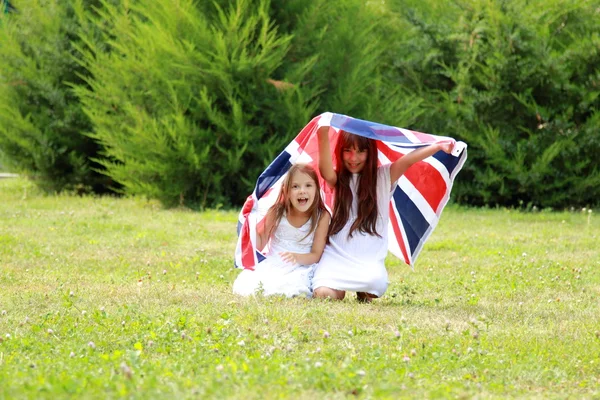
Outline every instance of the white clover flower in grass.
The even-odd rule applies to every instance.
[[[357,375],[360,376],[365,376],[366,374],[367,373],[363,370],[359,370],[358,372],[357,370]]]
[[[166,269],[164,270],[163,270],[162,274],[165,275],[166,275],[167,271]]]
[[[72,297],[74,296],[74,292],[72,291],[70,291],[69,296]]]
[[[242,340],[238,342],[238,345],[241,346],[245,346],[245,342],[246,341]]]
[[[8,339],[12,338],[11,337],[10,333],[8,333],[4,336]]]
[[[321,366],[323,365],[322,362],[317,361],[318,362],[315,362],[314,366],[317,368],[323,367]]]
[[[53,334],[54,333],[53,329],[50,329],[50,327],[47,331],[48,334]]]
[[[88,347],[92,348],[90,349],[95,349],[96,347],[95,343],[92,341],[91,340],[88,344]]]
[[[124,362],[122,362],[120,366],[121,371],[126,378],[131,379],[133,372],[131,368]]]
[[[222,364],[220,364],[216,366],[216,370],[219,371],[223,371],[224,367]]]
[[[101,306],[99,310],[101,311],[99,312],[104,312],[105,311],[105,307],[103,306],[102,307]]]
[[[412,372],[408,374],[408,377],[412,379],[413,377],[414,379],[414,375]]]
[[[2,316],[7,315],[7,311],[6,310],[2,310],[1,315],[4,315]]]
[[[411,356],[414,356],[412,357],[416,356],[417,352],[416,353],[416,349],[412,349],[411,352]]]
[[[82,310],[82,315],[84,315],[84,317],[87,313],[87,311],[86,310]]]
[[[75,357],[75,354],[72,350],[69,355],[70,359],[71,358]]]
[[[402,335],[401,334],[397,329],[394,333],[395,337],[398,338]]]
[[[410,357],[409,357],[405,355],[403,357],[403,361],[405,362],[409,362],[411,360]]]
[[[325,338],[329,338],[330,336],[329,332],[325,331],[324,330],[323,337]]]

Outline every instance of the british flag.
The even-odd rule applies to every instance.
[[[255,249],[256,228],[262,223],[267,211],[276,201],[282,182],[290,167],[296,163],[305,163],[313,166],[319,177],[322,195],[329,212],[333,209],[334,194],[318,173],[318,148],[317,129],[322,126],[329,126],[330,148],[334,149],[340,130],[377,140],[378,156],[379,165],[390,163],[417,148],[442,140],[450,139],[449,137],[437,136],[353,118],[348,116],[328,112],[313,118],[290,144],[276,158],[259,177],[253,192],[247,199],[239,215],[238,228],[238,240],[235,253],[235,266],[239,268],[251,269],[264,259],[264,255]],[[441,151],[422,161],[414,164],[401,176],[390,202],[389,225],[389,250],[412,268],[425,242],[434,229],[449,198],[454,179],[462,167],[467,157],[466,144],[458,141],[451,155]]]

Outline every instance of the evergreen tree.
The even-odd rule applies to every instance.
[[[457,136],[470,144],[469,160],[455,188],[456,197],[461,202],[479,205],[505,205],[555,207],[596,204],[600,195],[600,161],[595,155],[600,149],[600,143],[597,139],[599,98],[600,30],[597,20],[597,10],[591,2],[555,1],[525,3],[517,1],[491,2],[486,1],[428,2],[402,8],[402,16],[410,34],[398,42],[398,82],[421,98],[428,109],[416,123],[430,132]]]
[[[95,164],[89,159],[98,155],[98,146],[93,140],[83,135],[91,126],[78,101],[69,86],[69,82],[82,83],[81,76],[87,72],[72,58],[73,44],[77,39],[78,30],[73,7],[57,0],[45,1],[30,0],[19,3],[19,12],[0,16],[0,140],[0,154],[5,167],[29,176],[41,187],[51,191],[68,189],[105,191],[110,179],[94,170]]]

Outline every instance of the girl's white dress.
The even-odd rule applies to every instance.
[[[377,197],[378,217],[376,225],[376,229],[381,237],[354,231],[352,238],[348,238],[349,229],[357,216],[357,190],[360,174],[354,174],[351,179],[350,186],[353,196],[350,217],[341,231],[329,237],[330,244],[326,245],[322,256],[314,271],[313,284],[313,290],[319,287],[327,287],[339,290],[371,293],[381,298],[388,286],[388,276],[384,263],[388,250],[388,230],[389,202],[396,185],[391,186],[390,169],[391,163],[378,167],[377,176]]]
[[[314,231],[307,237],[310,227],[310,218],[300,229],[292,226],[284,214],[269,244],[269,250],[265,259],[256,266],[254,271],[245,269],[239,274],[233,285],[233,292],[240,295],[247,296],[261,291],[265,296],[279,294],[289,297],[304,295],[308,297],[312,297],[311,280],[315,264],[309,265],[292,264],[281,259],[278,253],[286,251],[304,254],[310,253],[314,236]]]

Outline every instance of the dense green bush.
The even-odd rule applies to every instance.
[[[464,203],[562,207],[576,205],[597,204],[600,197],[600,139],[599,135],[600,77],[600,7],[592,2],[548,1],[540,2],[432,1],[406,6],[406,2],[395,6],[406,30],[399,37],[397,52],[389,55],[398,70],[394,75],[399,83],[420,97],[427,110],[414,125],[430,132],[457,136],[470,144],[470,158],[456,186],[455,193],[457,200]]]
[[[217,8],[214,21],[207,20],[191,1],[182,1],[174,5],[170,0],[142,0],[133,5],[112,6],[108,4],[89,22],[102,32],[101,38],[84,36],[86,46],[80,48],[85,67],[94,77],[76,88],[87,114],[95,126],[91,136],[102,144],[107,159],[101,162],[108,175],[123,185],[125,192],[159,199],[166,205],[184,204],[205,206],[238,203],[248,194],[263,165],[264,153],[280,151],[292,127],[310,118],[313,109],[305,103],[300,92],[292,89],[280,91],[267,81],[281,62],[289,45],[290,36],[280,36],[269,20],[266,8],[269,3],[242,1],[223,9]]]
[[[84,37],[85,47],[81,48],[86,68],[94,77],[76,89],[94,126],[92,137],[102,144],[107,160],[101,162],[109,176],[123,185],[126,192],[157,198],[167,205],[181,204],[207,206],[240,204],[252,190],[255,180],[264,168],[315,114],[328,110],[352,114],[360,117],[387,118],[390,122],[397,121],[406,99],[393,96],[383,86],[380,78],[376,37],[371,32],[368,10],[358,1],[341,2],[333,19],[333,7],[323,0],[303,7],[293,31],[280,33],[269,13],[272,9],[266,0],[221,2],[217,5],[199,7],[191,1],[181,1],[176,6],[170,1],[140,1],[130,7],[107,6],[90,22],[104,33],[102,38]],[[344,16],[365,21],[356,27]],[[108,50],[101,47],[108,42]]]
[[[83,112],[80,103],[68,86],[69,82],[81,82],[79,75],[86,73],[72,56],[73,43],[77,41],[78,29],[72,6],[59,1],[30,1],[19,2],[18,13],[0,14],[0,156],[5,168],[29,175],[42,187],[51,191],[68,189],[105,191],[111,181],[94,170],[95,165],[91,158],[97,155],[99,145],[81,133],[91,130],[91,124]]]
[[[456,184],[453,195],[457,202],[478,205],[516,205],[550,207],[597,204],[600,193],[599,125],[600,63],[600,7],[595,2],[544,1],[390,0],[386,2],[354,0],[221,0],[217,2],[158,0],[75,2],[24,0],[17,5],[21,12],[0,16],[0,157],[5,167],[35,176],[39,185],[52,190],[89,186],[98,191],[116,187],[124,192],[159,199],[165,204],[209,207],[239,205],[250,192],[259,173],[312,117],[326,110],[466,140],[469,145],[469,159]]]

